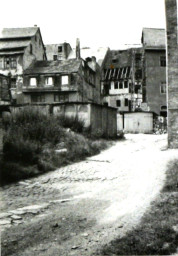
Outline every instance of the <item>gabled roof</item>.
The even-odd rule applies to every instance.
[[[142,42],[145,47],[148,48],[152,49],[157,48],[165,48],[165,44],[166,34],[165,29],[153,28],[143,28],[142,35]]]
[[[74,59],[70,59],[72,60],[54,61],[37,61],[31,65],[28,69],[25,70],[24,74],[44,74],[48,74],[63,73],[67,74],[75,72],[78,72],[82,62],[81,58],[80,60]]]
[[[29,27],[25,28],[3,28],[0,32],[0,39],[3,39],[18,38],[31,37],[35,35],[39,28],[37,27]]]

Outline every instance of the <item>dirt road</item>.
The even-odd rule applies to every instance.
[[[138,224],[141,218],[148,208],[163,186],[165,177],[166,165],[168,161],[177,157],[177,150],[167,150],[166,135],[126,135],[126,141],[116,142],[114,146],[98,155],[81,162],[57,170],[39,177],[21,182],[5,187],[1,193],[1,198],[2,202],[1,207],[0,222],[2,230],[2,255],[26,256],[69,255],[83,256],[87,255],[100,255],[99,250],[102,246],[108,243],[116,237],[121,237]]]

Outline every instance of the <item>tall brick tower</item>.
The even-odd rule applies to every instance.
[[[168,66],[167,71],[168,93],[167,92],[168,98],[168,147],[171,148],[178,148],[178,34],[177,13],[177,4],[178,0],[165,0],[166,19],[167,25],[167,57],[168,61],[167,66]]]

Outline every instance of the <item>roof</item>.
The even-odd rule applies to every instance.
[[[80,50],[81,54],[81,58],[85,59],[84,60],[88,57],[90,57],[95,56],[96,58],[97,63],[101,66],[109,49],[108,47],[93,48],[85,47],[86,48],[81,48]],[[71,59],[76,58],[76,49],[74,48],[71,52],[68,57],[68,59]]]
[[[153,28],[143,28],[142,35],[142,42],[145,47],[148,48],[152,49],[157,48],[165,48],[166,44],[165,42],[166,38],[165,29]]]
[[[33,64],[27,69],[26,69],[24,73],[27,74],[39,74],[64,73],[69,73],[78,72],[79,69],[81,64],[82,60],[70,59],[72,60],[56,61],[37,61]]]
[[[13,49],[18,48],[23,48],[27,47],[30,43],[30,40],[13,40],[8,41],[0,41],[0,51],[5,50],[9,50],[13,48]]]
[[[39,28],[37,27],[29,27],[25,28],[3,28],[0,32],[0,39],[3,39],[18,38],[30,37],[34,36]]]

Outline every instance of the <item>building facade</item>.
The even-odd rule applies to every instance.
[[[47,60],[55,60],[53,61],[60,60],[64,60],[68,59],[68,57],[70,53],[72,50],[72,49],[69,43],[64,42],[63,44],[49,44],[45,45],[46,52],[47,58]]]
[[[109,53],[102,71],[102,94],[104,98],[104,104],[112,107],[116,107],[120,111],[134,111],[141,107],[142,99],[142,85],[143,75],[142,66],[143,68],[142,61],[143,52],[142,48],[132,48],[125,50],[113,50]]]
[[[178,32],[177,11],[177,0],[165,0],[166,13],[167,29],[167,48],[168,68],[167,72],[168,76],[168,89],[167,87],[168,93],[168,146],[171,148],[178,148]]]
[[[0,33],[0,74],[7,75],[10,79],[10,89],[13,101],[19,103],[23,103],[23,95],[22,91],[23,79],[23,74],[24,70],[30,66],[34,61],[39,60],[46,60],[46,55],[44,46],[40,30],[38,27],[32,27],[30,28],[4,28]]]
[[[147,105],[148,110],[157,114],[158,115],[166,117],[167,115],[166,91],[166,56],[165,33],[165,29],[144,28],[142,34],[143,54],[144,52],[143,61],[143,103]]]
[[[101,103],[100,92],[100,71],[97,67],[97,63],[93,60],[84,61],[80,57],[75,59],[60,61],[37,61],[30,66],[24,73],[24,82],[23,89],[24,99],[24,103],[51,103],[74,102],[84,102]]]

